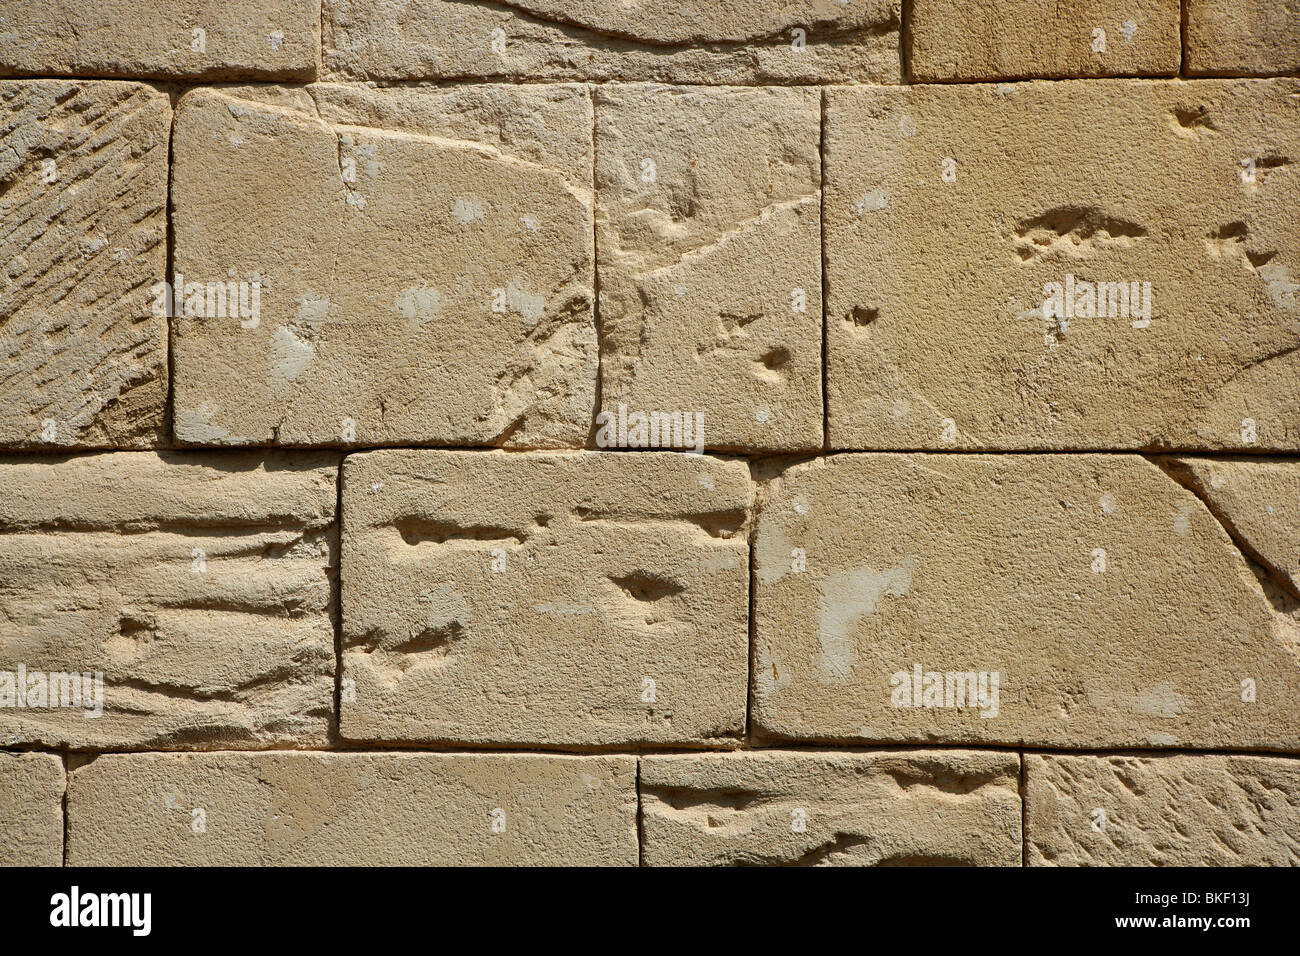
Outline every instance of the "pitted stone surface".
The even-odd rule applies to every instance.
[[[391,450],[350,456],[344,464],[343,669],[342,736],[353,740],[490,742],[520,745],[606,745],[634,742],[731,744],[744,731],[748,650],[747,643],[749,474],[742,463],[675,453],[510,454]]]
[[[1274,0],[1188,0],[1184,43],[1186,68],[1188,75],[1257,75],[1294,74],[1300,71],[1300,8],[1293,3]]]
[[[62,803],[65,789],[65,774],[62,758],[49,754],[0,752],[0,867],[21,866],[62,866],[64,820]]]
[[[335,556],[336,456],[317,454],[286,459],[259,453],[211,454],[123,452],[56,459],[36,458],[0,460],[0,704],[0,742],[86,749],[201,749],[325,744],[331,721],[334,690],[334,639],[331,618]],[[14,684],[6,701],[6,676],[21,669],[47,691],[39,699],[30,688],[23,707]],[[57,674],[78,675],[56,691]]]

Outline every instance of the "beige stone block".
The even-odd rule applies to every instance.
[[[152,315],[150,287],[165,276],[168,141],[171,112],[167,94],[139,83],[34,80],[0,82],[0,364],[0,445],[12,447],[143,447],[157,444],[163,427],[167,394],[167,329],[165,317]],[[23,10],[39,10],[40,4],[22,4]]]
[[[0,0],[0,75],[58,74],[83,76],[180,78],[210,80],[244,78],[279,79],[309,79],[316,76],[320,49],[320,10],[318,0],[43,0]]]
[[[0,753],[0,866],[62,866],[64,828],[63,805],[65,774],[62,757],[40,753]]]
[[[1180,0],[1066,0],[1049,4],[1038,0],[913,0],[908,28],[911,80],[920,82],[1114,76],[1118,75],[1173,76],[1180,71]]]
[[[291,460],[258,452],[215,455],[121,452],[56,459],[11,459],[0,462],[0,704],[0,742],[93,749],[199,749],[320,744],[326,741],[334,700],[334,634],[331,616],[336,543],[337,457],[302,454]]]
[[[579,453],[566,455],[383,450],[349,457],[344,464],[343,647],[342,735],[351,740],[532,745],[623,745],[639,742],[732,744],[744,732],[748,665],[748,470],[742,462],[673,453]]]
[[[254,865],[635,865],[637,861],[636,758],[625,756],[574,757],[508,754],[228,753],[104,755],[73,771],[69,789],[69,864],[102,866],[143,865],[249,866]]]
[[[1300,750],[1300,706],[1293,691],[1300,668],[1300,604],[1250,561],[1203,502],[1146,458],[1128,455],[987,455],[868,454],[835,456],[790,468],[764,490],[755,543],[753,723],[759,737],[889,743],[967,743],[1082,748],[1158,747]],[[1288,480],[1293,498],[1300,490],[1300,471],[1292,464]]]
[[[193,91],[178,106],[173,193],[177,269],[186,284],[244,282],[250,307],[234,316],[206,306],[175,321],[176,435],[184,443],[313,445],[438,444],[581,447],[591,427],[598,356],[593,312],[593,243],[590,194],[590,97],[581,87],[483,87],[472,90],[360,90],[326,86],[288,89],[262,87]],[[251,309],[255,282],[260,308]]]
[[[826,127],[827,364],[829,433],[831,448],[1296,450],[1300,444],[1300,243],[1293,210],[1300,204],[1300,80],[1197,81],[1069,80],[997,85],[952,85],[829,91]]]
[[[715,89],[635,85],[601,88],[596,93],[597,214],[602,352],[602,409],[613,418],[661,411],[703,415],[704,443],[710,449],[784,451],[822,448],[821,392],[820,101],[817,91],[786,89]]]
[[[674,866],[722,865],[889,866],[966,865],[1021,865],[1020,760],[1014,753],[931,750],[868,753],[754,751],[719,754],[642,757],[640,772],[645,864]]]
[[[1186,0],[1185,69],[1189,75],[1268,75],[1300,72],[1300,6],[1280,0]]]
[[[698,83],[773,84],[840,82],[899,82],[899,0],[733,0],[673,0],[631,4],[618,0],[512,0],[508,3],[437,0],[324,0],[326,69],[352,79],[372,79],[643,80]]]
[[[1083,755],[1025,754],[1027,860],[1030,865],[1107,866],[1293,866],[1300,864],[1300,763],[1294,759],[1235,755]]]

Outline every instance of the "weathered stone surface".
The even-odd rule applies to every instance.
[[[1180,457],[1161,459],[1161,463],[1173,477],[1202,499],[1232,537],[1240,549],[1290,595],[1300,600],[1300,463],[1292,460],[1200,458]]]
[[[171,110],[166,94],[136,82],[0,81],[0,309],[0,446],[139,447],[155,444],[162,428],[167,391],[167,330],[165,318],[151,315],[149,287],[165,275],[168,141]],[[23,9],[39,10],[40,4],[23,4]]]
[[[860,82],[898,82],[900,70],[899,49],[900,2],[892,0],[738,0],[722,4],[712,0],[679,0],[633,4],[616,0],[324,0],[326,68],[352,79],[483,78],[527,79],[651,80],[714,84]]]
[[[1050,4],[1032,0],[913,0],[907,34],[910,39],[909,71],[912,81],[979,80],[1113,76],[1118,75],[1177,75],[1181,61],[1179,0],[1067,0]]]
[[[703,414],[705,446],[713,449],[788,450],[821,448],[820,100],[815,90],[728,90],[637,85],[601,88],[596,92],[597,214],[602,350],[602,408],[615,416],[621,403],[631,412],[678,411]]]
[[[68,799],[69,865],[636,865],[636,758],[469,754],[215,753],[200,755],[105,755],[72,772]]]
[[[748,664],[748,548],[745,531],[751,484],[744,463],[675,453],[579,453],[566,455],[387,450],[348,457],[344,464],[343,633],[342,735],[353,740],[432,741],[553,745],[732,742],[744,731]]]
[[[0,461],[0,702],[21,666],[38,685],[53,674],[93,675],[77,685],[82,691],[80,707],[69,689],[18,706],[15,677],[7,706],[0,707],[0,742],[81,748],[209,748],[324,743],[334,704],[334,636],[330,613],[334,555],[337,457],[299,454],[292,460],[260,454],[119,453]],[[94,672],[102,674],[102,715],[95,716]]]
[[[756,751],[721,754],[642,757],[640,772],[645,861],[646,865],[1017,865],[1021,863],[1020,761],[1015,753],[934,750],[869,753]]]
[[[1184,39],[1186,72],[1192,75],[1269,75],[1300,72],[1300,9],[1295,4],[1276,0],[1187,0],[1186,31]]]
[[[1066,81],[989,86],[956,85],[828,92],[825,221],[828,281],[828,415],[832,448],[1169,449],[1300,449],[1300,237],[1293,212],[1300,203],[1300,80],[1181,81]],[[1066,286],[1072,276],[1095,284],[1150,283],[1150,315],[1087,318],[1084,286],[1075,290],[1081,309],[1075,316],[1047,317],[1048,282]]]
[[[65,776],[62,759],[56,755],[33,753],[0,753],[0,866],[62,866],[63,838],[63,801]]]
[[[873,454],[836,456],[789,468],[766,492],[755,539],[754,727],[758,734],[793,739],[1012,744],[1076,747],[1166,747],[1300,750],[1300,705],[1293,690],[1300,671],[1300,617],[1295,600],[1259,576],[1203,502],[1150,461],[1132,455],[975,455]],[[920,694],[913,689],[915,668],[922,671]],[[937,695],[929,689],[930,674],[939,674]],[[971,678],[983,696],[971,701]]]
[[[319,0],[38,0],[0,0],[0,75],[61,75],[206,79],[258,78],[307,79],[316,76],[320,47]]]
[[[1026,754],[1026,835],[1029,865],[1190,866],[1265,865],[1300,866],[1300,761],[1286,758],[1206,755],[1115,756]]]
[[[302,89],[246,88],[192,91],[178,105],[173,188],[176,238],[175,263],[185,282],[260,281],[260,316],[182,316],[175,321],[176,433],[180,441],[208,444],[277,443],[286,445],[416,443],[559,447],[582,445],[591,426],[598,355],[592,308],[593,246],[589,177],[591,99],[581,88],[489,87],[468,91],[342,89],[327,86]]]

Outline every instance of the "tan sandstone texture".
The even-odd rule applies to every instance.
[[[602,352],[602,409],[610,415],[676,411],[703,416],[705,447],[790,450],[821,448],[820,99],[815,91],[714,89],[632,85],[598,89],[596,96],[597,214]]]
[[[636,865],[637,859],[636,758],[466,754],[249,754],[104,755],[72,772],[68,797],[69,865],[334,865]]]
[[[1139,75],[1177,75],[1180,64],[1180,0],[1068,0],[1049,3],[1039,0],[913,0],[908,34],[910,38],[910,75],[913,82]]]
[[[342,735],[353,740],[544,744],[733,743],[745,730],[747,663],[749,473],[743,463],[670,453],[510,454],[389,450],[348,457],[344,467]]]
[[[306,79],[316,75],[320,46],[319,0],[0,0],[0,75],[60,75],[205,79],[259,78]]]
[[[1187,15],[1184,39],[1186,72],[1192,75],[1268,75],[1300,72],[1300,6],[1292,0],[1186,0]]]
[[[171,111],[166,93],[138,83],[42,80],[0,82],[0,332],[0,446],[139,447],[156,443],[163,425],[167,390],[167,329],[165,317],[152,315],[149,288],[165,275],[168,142]]]
[[[325,86],[294,89],[251,87],[193,91],[182,98],[177,111],[173,194],[177,269],[186,284],[234,280],[259,284],[260,313],[183,315],[175,322],[176,436],[186,443],[373,444],[414,443],[556,447],[581,445],[590,429],[597,367],[590,184],[590,97],[579,87],[483,87],[467,90],[371,90]]]
[[[974,865],[1020,866],[1021,858],[1020,760],[1015,753],[934,750],[855,753],[781,751],[643,757],[640,772],[645,864],[679,866],[726,865],[881,866]]]
[[[65,772],[61,758],[52,754],[0,752],[0,867],[17,866],[61,866],[63,850]]]
[[[1285,758],[1207,755],[1113,756],[1025,754],[1026,814],[1029,865],[1146,866],[1300,866],[1300,761]]]
[[[755,540],[754,722],[759,734],[791,739],[1010,744],[1080,748],[1159,747],[1295,750],[1300,747],[1300,705],[1294,692],[1300,671],[1300,605],[1261,568],[1255,568],[1204,503],[1151,461],[1132,455],[1028,456],[858,454],[836,456],[789,468],[766,491]],[[1290,461],[1286,475],[1269,478],[1300,498],[1300,467]],[[1265,532],[1255,536],[1257,550],[1283,557]]]
[[[696,83],[765,83],[898,82],[900,0],[657,0],[637,2],[626,0],[324,0],[326,68],[352,79],[512,79],[655,80]]]
[[[832,448],[1134,449],[1300,449],[1300,239],[1294,216],[1300,200],[1300,80],[1180,81],[1097,80],[830,91],[826,119],[827,362],[829,435]],[[1084,283],[1110,283],[1098,316]],[[1118,299],[1122,285],[1140,307],[1125,314]],[[1074,289],[1073,311],[1061,294]]]
[[[0,708],[0,742],[81,748],[199,749],[325,743],[334,697],[334,639],[331,617],[334,563],[337,458],[323,453],[287,459],[254,454],[116,453],[60,458],[5,459],[0,466],[0,672],[16,673],[20,666],[44,684],[52,674],[91,675],[75,685],[82,691],[80,707],[69,690],[43,696]],[[94,715],[94,672],[102,676],[102,714]]]

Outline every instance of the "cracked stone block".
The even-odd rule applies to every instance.
[[[0,460],[0,649],[0,742],[89,749],[200,749],[323,744],[333,715],[334,681],[333,583],[336,548],[337,456],[324,454],[300,455],[291,460],[263,453],[209,454],[123,452],[62,458]]]
[[[1177,76],[1181,61],[1179,0],[1068,0],[1051,4],[1028,0],[913,0],[909,25],[910,49],[909,73],[914,81],[983,81],[1000,79],[1090,77],[1124,75]]]
[[[348,740],[533,745],[608,745],[646,742],[733,744],[744,731],[748,666],[748,471],[743,462],[672,453],[577,453],[568,455],[386,450],[347,457],[344,466],[343,616],[341,733]]]
[[[182,443],[314,445],[437,444],[582,447],[592,424],[598,358],[593,309],[593,235],[590,188],[591,101],[582,87],[479,87],[455,91],[325,87],[228,89],[187,92],[178,106],[173,187],[176,285],[198,293],[175,319],[175,431]],[[226,308],[211,293],[227,282]]]
[[[622,420],[659,411],[702,415],[704,445],[710,449],[789,451],[822,448],[821,396],[820,101],[817,91],[790,89],[716,89],[634,85],[596,90],[597,217],[602,353],[601,407],[613,429],[595,442],[638,448],[635,424],[623,429]],[[676,447],[661,436],[641,435],[654,447]]]
[[[94,0],[0,0],[0,75],[59,75],[204,79],[310,79],[316,75],[320,48],[320,13],[318,0]]]
[[[339,866],[400,865],[636,865],[638,857],[636,771],[635,757],[468,754],[216,753],[104,755],[72,771],[68,797],[68,859],[70,865]]]
[[[1197,81],[1065,80],[997,85],[940,85],[829,91],[826,124],[827,397],[830,446],[843,449],[1300,450],[1300,236],[1293,213],[1300,203],[1300,80]]]
[[[0,752],[0,867],[21,866],[62,866],[64,820],[63,805],[65,774],[62,758],[52,754]]]
[[[899,75],[900,0],[730,0],[681,0],[640,4],[612,0],[324,0],[326,70],[352,79],[383,80],[500,78],[510,80],[630,80],[724,84],[773,84],[845,82],[898,83]]]
[[[0,445],[12,447],[145,447],[157,444],[164,426],[167,391],[167,327],[165,317],[152,314],[149,288],[165,275],[168,142],[171,111],[167,94],[139,83],[36,80],[0,82],[0,299]]]
[[[1025,754],[1027,863],[1036,866],[1300,866],[1300,762],[1288,758],[1232,755],[1083,755]]]
[[[1138,455],[945,455],[884,453],[841,455],[792,466],[763,488],[755,542],[753,722],[759,737],[799,740],[1018,745],[1081,748],[1145,747],[1300,751],[1300,702],[1293,691],[1300,671],[1300,603],[1249,559],[1226,526],[1199,497],[1152,462]],[[1300,485],[1300,469],[1289,461],[1292,497]]]
[[[591,99],[578,87],[374,91],[325,86],[296,90],[252,89],[188,94],[177,111],[177,270],[191,280],[234,278],[259,285],[259,316],[181,316],[176,323],[177,436],[195,443],[370,444],[393,442],[557,447],[582,445],[590,427],[598,359],[592,307],[592,230],[589,200]],[[283,195],[314,183],[310,202],[284,216]]]
[[[641,758],[640,777],[645,865],[656,866],[747,865],[860,866],[1021,865],[1020,758],[1013,752],[933,750],[869,753],[756,751],[719,754],[648,756]]]
[[[1191,75],[1268,75],[1300,72],[1300,5],[1276,0],[1187,0],[1186,30],[1184,39],[1186,72]]]

